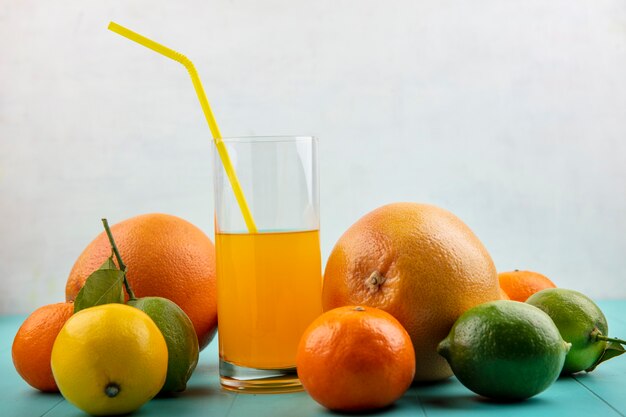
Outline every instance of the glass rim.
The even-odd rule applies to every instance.
[[[289,143],[298,142],[317,142],[318,138],[314,136],[305,136],[301,135],[287,136],[289,135],[273,136],[266,135],[262,136],[251,136],[229,137],[224,137],[220,139],[226,143],[256,143],[279,142],[285,142]]]

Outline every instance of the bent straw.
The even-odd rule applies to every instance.
[[[214,142],[228,178],[233,189],[236,199],[245,221],[249,233],[256,233],[257,229],[239,182],[235,171],[230,160],[229,155],[223,141],[217,124],[206,96],[200,79],[193,63],[184,55],[128,29],[114,22],[110,22],[108,29],[135,42],[156,52],[180,63],[186,68],[191,78],[193,85],[202,108],[207,122],[214,138]]]

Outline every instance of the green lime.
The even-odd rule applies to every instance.
[[[562,368],[569,344],[562,339],[557,328],[548,315],[539,309],[524,303],[506,300],[498,300],[479,305],[467,311],[456,321],[449,334],[438,346],[438,351],[448,362],[455,375],[462,384],[479,395],[498,400],[519,400],[531,397],[545,390],[557,379]]]
[[[167,393],[184,391],[187,383],[197,365],[199,354],[198,340],[192,322],[183,310],[170,300],[160,297],[145,297],[134,300],[129,300],[128,304],[142,310],[153,320],[164,336],[168,350],[168,364],[166,380],[160,393]]]
[[[607,341],[598,339],[597,335],[608,335],[607,321],[602,311],[591,299],[579,292],[572,290],[559,288],[541,290],[528,298],[527,303],[541,309],[551,317],[564,339],[572,344],[571,348],[566,357],[563,369],[563,374],[570,374],[589,369],[601,358],[607,346]]]

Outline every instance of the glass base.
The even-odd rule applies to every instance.
[[[286,393],[303,391],[303,388],[297,376],[296,368],[266,369],[249,368],[236,365],[220,359],[219,368],[221,385],[224,389],[241,393],[262,394],[269,394]]]

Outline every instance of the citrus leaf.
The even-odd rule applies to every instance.
[[[124,272],[117,269],[98,269],[91,274],[87,279],[84,285],[79,292],[74,302],[74,313],[86,308],[98,305],[113,303],[124,303],[123,282]]]
[[[113,260],[113,254],[111,254],[111,255],[99,268],[99,270],[103,270],[110,269],[115,270],[119,269],[115,264]]]
[[[590,368],[586,369],[586,372],[591,372],[601,363],[618,356],[626,352],[626,350],[621,344],[617,342],[611,341],[607,345],[603,353],[597,361]]]

